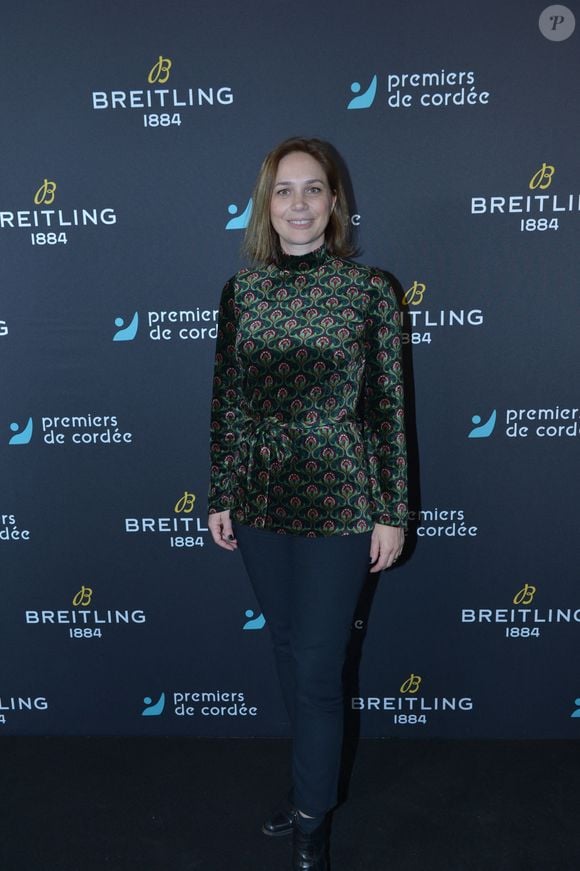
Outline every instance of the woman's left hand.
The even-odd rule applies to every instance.
[[[370,558],[371,563],[370,572],[377,572],[390,567],[394,564],[401,554],[404,544],[404,531],[402,527],[395,527],[376,523],[371,538]]]

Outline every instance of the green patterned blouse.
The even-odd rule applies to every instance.
[[[255,527],[308,536],[356,533],[372,530],[375,523],[404,526],[407,518],[406,461],[400,345],[400,316],[393,293],[384,272],[329,254],[324,246],[305,255],[285,256],[279,265],[241,269],[224,287],[220,303],[211,412],[211,471],[209,497],[209,513],[230,510],[232,519]]]

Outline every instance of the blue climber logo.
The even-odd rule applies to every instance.
[[[574,711],[570,714],[571,718],[580,718],[580,697],[576,698],[574,703],[576,707]]]
[[[353,82],[350,87],[351,91],[358,96],[353,97],[348,104],[347,109],[367,109],[372,105],[376,97],[377,85],[377,75],[375,74],[366,90],[361,94],[361,84],[357,81]]]
[[[225,225],[225,230],[238,230],[247,228],[252,213],[253,201],[251,196],[244,210],[240,215],[237,214],[238,210],[238,206],[234,203],[231,203],[228,207],[228,213],[233,216]]]
[[[12,422],[10,425],[10,429],[14,434],[9,441],[9,445],[18,445],[27,444],[31,441],[33,430],[33,420],[31,416],[22,430],[17,422]]]
[[[139,322],[139,317],[138,312],[135,312],[129,324],[125,326],[125,320],[121,317],[116,317],[114,321],[115,326],[118,328],[113,337],[113,341],[119,342],[124,341],[132,341],[135,337],[137,333]]]
[[[163,712],[165,704],[165,693],[162,692],[157,702],[153,703],[152,698],[148,696],[144,697],[143,701],[146,706],[142,712],[141,716],[159,716]]]
[[[495,428],[496,420],[496,410],[493,411],[488,419],[485,423],[481,423],[481,417],[477,414],[472,416],[472,423],[475,424],[474,428],[468,433],[468,438],[486,438],[490,436]]]
[[[258,616],[254,616],[254,610],[249,609],[244,612],[247,620],[243,626],[243,630],[259,630],[265,626],[266,620],[261,612]]]

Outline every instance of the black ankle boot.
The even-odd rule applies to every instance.
[[[269,836],[278,837],[290,835],[294,829],[298,812],[288,800],[274,812],[264,823],[262,827],[262,832]]]
[[[328,844],[329,820],[327,814],[319,826],[312,833],[306,833],[300,830],[299,826],[295,824],[293,846],[293,860],[292,871],[328,871],[329,867],[328,860]]]

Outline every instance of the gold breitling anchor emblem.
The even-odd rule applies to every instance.
[[[174,510],[175,513],[183,513],[188,514],[192,513],[196,498],[195,494],[191,493],[185,490],[183,496],[179,499],[175,505]]]
[[[43,204],[48,205],[53,204],[55,197],[56,183],[45,178],[42,185],[39,187],[34,196],[34,204],[39,205]]]
[[[93,593],[93,589],[89,587],[83,585],[73,598],[72,603],[75,607],[81,606],[86,607],[91,603]]]
[[[409,677],[404,681],[400,688],[400,692],[403,694],[416,694],[419,690],[420,686],[422,682],[422,677],[413,673],[411,673]]]
[[[550,185],[556,168],[552,165],[549,165],[544,162],[541,167],[532,177],[529,183],[529,188],[533,190],[538,188],[545,191]]]
[[[527,605],[531,604],[537,591],[537,587],[526,583],[522,589],[517,592],[513,599],[513,604],[517,605],[522,604]]]
[[[416,281],[406,290],[406,291],[402,299],[402,305],[417,305],[421,304],[427,288],[426,284]]]
[[[153,66],[148,74],[147,80],[149,84],[159,83],[163,84],[168,81],[172,64],[171,60],[160,55],[157,61]]]

